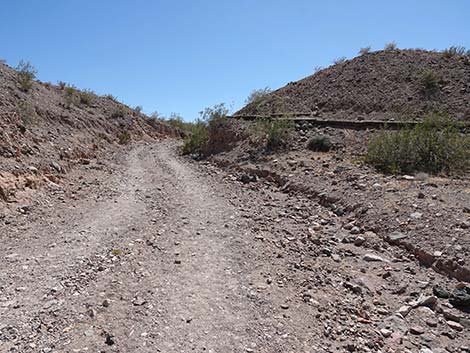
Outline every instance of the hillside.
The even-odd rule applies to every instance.
[[[470,120],[470,62],[468,57],[421,50],[391,50],[367,53],[350,60],[338,63],[301,80],[287,85],[255,101],[238,111],[235,115],[245,115],[293,112],[311,113],[316,116],[327,119],[391,119],[402,120],[419,118],[427,111],[433,110],[446,111],[455,118],[461,120]]]
[[[6,65],[0,63],[0,199],[8,201],[15,197],[16,191],[28,188],[36,188],[41,183],[56,181],[75,164],[89,164],[91,159],[112,147],[125,144],[131,140],[162,137],[175,133],[174,129],[148,118],[143,114],[120,103],[111,96],[101,97],[89,91],[80,91],[64,84],[54,85],[32,80],[32,87],[25,91],[20,88],[18,72]]]

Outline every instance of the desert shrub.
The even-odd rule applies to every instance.
[[[107,100],[108,99],[114,102],[118,102],[118,101],[117,97],[111,94],[107,94],[104,96]]]
[[[316,135],[309,139],[307,146],[311,151],[325,152],[329,151],[332,147],[332,145],[331,141],[328,136],[322,135]]]
[[[61,90],[64,90],[67,85],[66,82],[60,81],[58,81],[58,85]]]
[[[230,128],[229,119],[227,118],[228,110],[223,103],[210,108],[206,108],[199,113],[201,118],[194,123],[188,136],[185,140],[182,149],[183,154],[191,154],[206,155],[216,153],[229,147],[236,137]]]
[[[422,89],[425,93],[430,94],[436,92],[439,88],[439,78],[437,74],[433,71],[429,69],[425,69],[427,70],[422,71],[419,77],[419,80],[422,87]]]
[[[23,61],[20,61],[17,67],[16,66],[17,73],[17,77],[20,89],[26,92],[32,88],[33,81],[36,77],[37,71],[31,63]]]
[[[124,117],[127,113],[127,111],[123,106],[119,106],[115,108],[111,114],[111,117],[114,118],[120,118]]]
[[[384,46],[384,50],[387,51],[392,51],[397,50],[397,43],[393,41],[388,43]]]
[[[252,133],[262,141],[268,151],[273,151],[281,149],[286,147],[292,135],[294,128],[294,124],[291,120],[283,118],[279,119],[268,119],[261,119],[257,120],[253,126]]]
[[[315,67],[314,68],[314,73],[317,73],[323,70],[323,67],[321,66],[317,66]]]
[[[253,104],[261,103],[261,102],[268,94],[272,92],[272,91],[269,87],[265,87],[265,88],[253,90],[246,99],[245,102],[246,104],[255,103]]]
[[[6,64],[7,63],[5,59],[1,59],[0,57],[0,64]]]
[[[143,110],[143,107],[139,105],[135,107],[134,110],[136,112],[140,114]]]
[[[95,94],[93,91],[89,90],[78,91],[79,101],[79,103],[88,106],[92,104],[96,95]]]
[[[340,64],[345,63],[347,60],[347,58],[343,56],[344,57],[340,57],[333,60],[333,64],[337,65]]]
[[[364,47],[359,50],[359,55],[364,55],[368,53],[370,53],[371,49],[371,47],[369,46],[365,47]]]
[[[460,172],[468,170],[470,166],[470,137],[460,133],[455,123],[446,116],[434,113],[426,117],[424,121],[412,128],[407,128],[396,132],[383,131],[370,141],[365,159],[366,163],[370,164],[378,170],[388,173],[403,173],[408,174],[416,172],[438,173],[443,172]]]
[[[131,136],[129,132],[127,131],[122,131],[118,136],[118,140],[120,145],[128,144],[130,142],[131,138]]]
[[[207,127],[205,122],[199,119],[192,125],[194,125],[188,137],[185,138],[182,148],[182,153],[186,155],[189,154],[195,154],[202,155],[208,142],[208,134]]]
[[[170,117],[168,118],[160,118],[161,121],[171,126],[181,130],[187,133],[191,133],[193,130],[195,124],[194,122],[190,122],[184,121],[182,117],[179,115],[175,113],[171,113]]]
[[[444,56],[445,57],[449,58],[457,56],[470,56],[470,50],[467,50],[465,47],[461,46],[452,46],[446,49],[442,52]]]
[[[18,105],[16,109],[16,111],[21,121],[24,126],[30,126],[36,123],[38,119],[38,116],[33,106],[25,101],[21,101]]]

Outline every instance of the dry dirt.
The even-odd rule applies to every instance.
[[[296,82],[292,82],[257,101],[246,106],[234,115],[244,115],[299,112],[311,114],[321,119],[364,120],[405,120],[422,119],[425,113],[431,111],[447,112],[453,118],[466,121],[470,120],[470,58],[466,56],[447,57],[440,52],[409,49],[371,52],[321,70],[310,76]],[[431,72],[434,78],[435,86],[433,90],[425,89],[422,77],[424,72]]]
[[[52,184],[28,198],[28,202],[3,204],[0,224],[2,268],[0,275],[0,352],[330,352],[465,352],[470,350],[469,314],[452,306],[448,300],[434,297],[433,287],[437,285],[451,292],[465,284],[425,266],[405,248],[391,245],[373,231],[361,232],[362,241],[345,241],[345,218],[337,215],[315,197],[294,191],[263,178],[242,184],[243,174],[206,163],[197,163],[178,156],[176,141],[134,144],[125,151],[111,153],[100,163],[94,160],[71,171],[63,184]]]

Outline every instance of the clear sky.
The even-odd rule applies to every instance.
[[[13,67],[22,59],[30,61],[38,70],[38,79],[52,82],[63,81],[74,84],[80,88],[90,88],[101,94],[111,93],[130,106],[142,105],[147,113],[157,111],[166,116],[175,111],[191,121],[205,107],[224,102],[235,110],[241,107],[251,90],[266,87],[277,88],[313,73],[315,67],[330,65],[333,59],[343,56],[350,58],[356,55],[360,47],[368,46],[380,50],[386,42],[394,41],[402,48],[442,49],[454,44],[470,47],[470,0],[398,0],[390,1],[368,0],[317,1],[311,0],[39,0],[2,0],[0,12],[0,57]]]

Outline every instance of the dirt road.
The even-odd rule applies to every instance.
[[[389,319],[413,292],[428,293],[434,282],[447,283],[447,279],[421,267],[399,249],[390,249],[380,244],[378,239],[369,239],[370,248],[341,242],[336,237],[342,222],[315,202],[299,195],[288,195],[266,183],[259,182],[244,186],[233,176],[208,165],[197,165],[177,156],[175,142],[162,142],[151,145],[137,145],[119,160],[109,176],[100,171],[94,181],[82,187],[78,178],[73,185],[74,191],[58,191],[53,201],[38,200],[33,208],[0,226],[4,239],[0,245],[3,261],[0,278],[0,352],[277,352],[378,351],[378,346],[401,344],[409,326],[430,313],[411,316],[409,325],[402,319]],[[405,339],[408,349],[458,344],[466,340],[468,333],[457,333],[439,321],[437,330],[447,329],[452,335],[439,335],[429,328],[427,341],[417,335]],[[402,332],[397,342],[384,342],[387,336],[378,332],[384,323],[393,331]],[[363,261],[364,255],[379,250],[380,259],[374,262]],[[319,232],[319,241],[311,242],[311,234]],[[405,283],[408,289],[392,294]],[[386,259],[398,259],[392,263]]]

